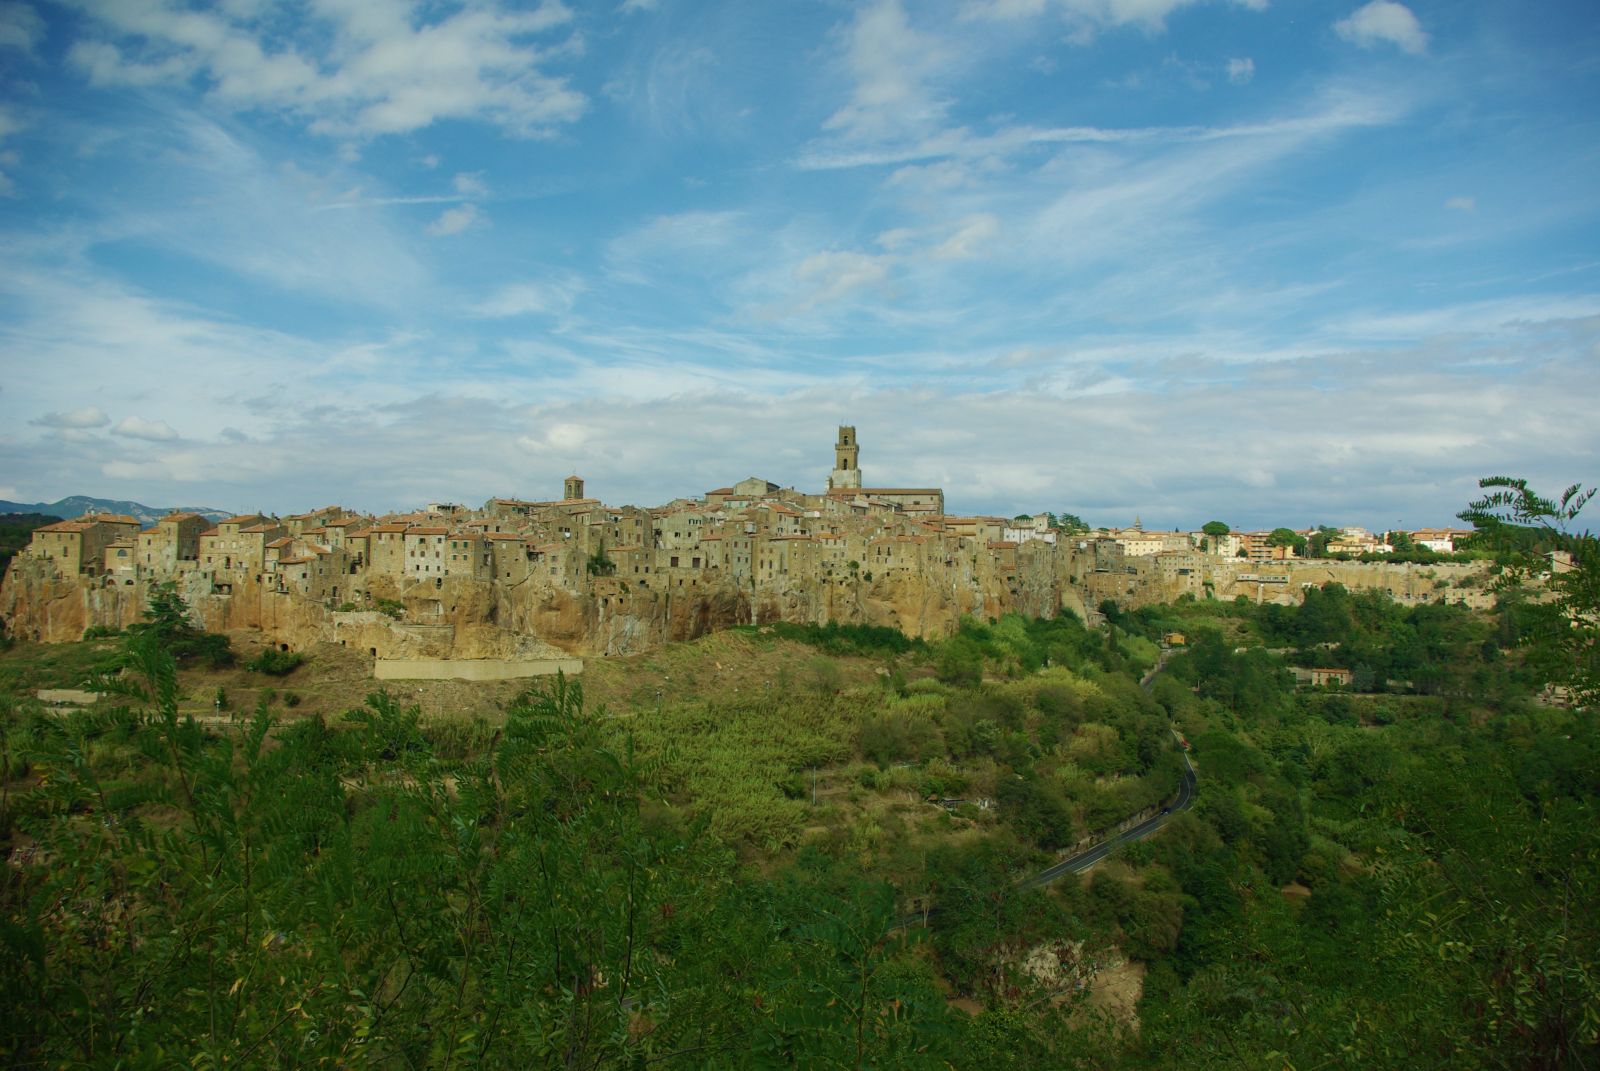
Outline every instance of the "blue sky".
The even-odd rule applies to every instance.
[[[944,485],[952,511],[1074,511],[1094,523],[1415,526],[1448,522],[1486,474],[1524,475],[1543,488],[1596,479],[1600,440],[1600,17],[1592,3],[963,0],[947,3],[496,2],[32,0],[0,6],[0,497],[34,502],[72,493],[286,513],[333,501],[378,512],[438,500],[555,496],[572,470],[608,503],[654,504],[754,475],[813,489],[826,478],[836,424],[857,425],[868,484]]]

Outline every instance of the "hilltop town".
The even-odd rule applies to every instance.
[[[258,629],[265,641],[289,649],[326,641],[366,651],[377,660],[520,660],[630,653],[728,626],[776,621],[885,624],[915,636],[945,635],[967,613],[992,618],[1011,611],[1047,618],[1067,609],[1089,620],[1107,598],[1125,608],[1184,597],[1293,602],[1307,586],[1336,581],[1356,589],[1377,588],[1404,602],[1447,600],[1487,605],[1479,563],[1402,563],[1381,560],[1392,547],[1360,528],[1312,533],[1322,553],[1363,558],[1299,557],[1296,542],[1265,532],[1155,532],[1142,528],[1087,530],[1044,513],[1010,518],[946,514],[944,489],[873,486],[864,483],[856,429],[840,426],[824,488],[810,493],[755,477],[656,507],[611,506],[587,495],[582,477],[569,476],[559,500],[490,499],[478,508],[436,503],[414,513],[367,516],[334,505],[293,516],[242,515],[215,522],[193,513],[172,513],[146,528],[130,515],[87,515],[39,528],[0,588],[0,610],[10,634],[48,642],[76,641],[91,626],[120,627],[139,619],[155,586],[170,582],[209,629]],[[1449,553],[1465,531],[1443,529],[1406,533],[1412,545]]]

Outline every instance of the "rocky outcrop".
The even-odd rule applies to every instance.
[[[214,631],[252,631],[269,644],[296,651],[326,641],[385,658],[518,659],[625,655],[743,624],[779,621],[856,623],[896,628],[914,637],[933,638],[951,633],[965,614],[991,619],[1012,611],[1045,618],[1066,609],[1081,616],[1108,597],[1126,608],[1190,595],[1228,599],[1243,595],[1255,601],[1299,601],[1306,587],[1335,581],[1356,590],[1375,587],[1406,603],[1444,599],[1478,605],[1490,599],[1479,563],[1426,566],[1309,561],[1252,564],[1210,558],[1200,569],[1173,571],[1145,558],[1118,572],[1095,572],[1071,554],[1028,546],[1005,572],[949,563],[929,574],[901,570],[755,588],[746,581],[697,581],[693,586],[657,590],[607,577],[589,578],[583,592],[534,583],[509,584],[458,578],[413,581],[371,576],[358,610],[280,590],[249,577],[224,586],[193,570],[178,575],[178,590],[201,626]],[[139,620],[151,594],[149,581],[57,576],[47,561],[18,556],[0,586],[0,613],[11,635],[47,642],[77,641],[91,625],[121,627]]]

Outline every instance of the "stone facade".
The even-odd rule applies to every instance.
[[[1307,586],[1335,580],[1352,588],[1379,588],[1403,601],[1461,600],[1480,605],[1491,599],[1473,565],[1412,566],[1326,561],[1253,561],[1204,552],[1187,533],[1146,536],[1141,530],[1061,535],[1044,524],[944,515],[942,489],[862,488],[854,427],[840,428],[829,489],[811,495],[752,477],[703,496],[647,510],[584,499],[581,479],[569,477],[558,500],[491,499],[480,509],[441,505],[415,513],[363,518],[334,506],[286,519],[245,514],[204,530],[198,518],[174,514],[144,533],[130,520],[86,517],[41,528],[0,587],[0,613],[12,634],[54,642],[76,640],[90,624],[121,626],[138,620],[154,584],[171,581],[208,629],[256,629],[275,644],[343,643],[385,658],[539,658],[626,653],[736,624],[767,621],[868,623],[932,638],[950,632],[964,615],[1085,613],[1108,597],[1127,607],[1180,597],[1295,601]]]

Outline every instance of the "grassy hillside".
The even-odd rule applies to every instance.
[[[1234,640],[1296,627],[1250,608],[1183,605],[1120,618],[1096,632],[1072,620],[969,622],[948,641],[920,646],[836,630],[754,628],[590,667],[583,679],[515,694],[479,686],[405,688],[359,702],[361,660],[323,651],[281,677],[190,660],[169,678],[158,654],[133,643],[124,682],[148,679],[147,699],[112,698],[81,714],[38,711],[27,689],[112,663],[124,638],[54,649],[18,647],[0,663],[3,706],[6,954],[0,1046],[19,1063],[186,1060],[241,1065],[439,1066],[660,1065],[711,1067],[1589,1066],[1597,1055],[1600,750],[1593,715],[1535,707],[1516,671],[1483,679],[1479,665],[1521,662],[1517,649],[1484,646],[1497,621],[1445,607],[1441,618],[1382,608],[1375,620],[1445,664],[1436,694],[1298,691],[1282,657]],[[1172,724],[1192,742],[1201,777],[1200,804],[1087,876],[1029,891],[1014,883],[1130,813],[1162,803],[1177,784]],[[1150,634],[1177,621],[1194,635],[1147,692],[1136,683],[1157,653]],[[182,716],[221,683],[235,708],[192,725]]]

